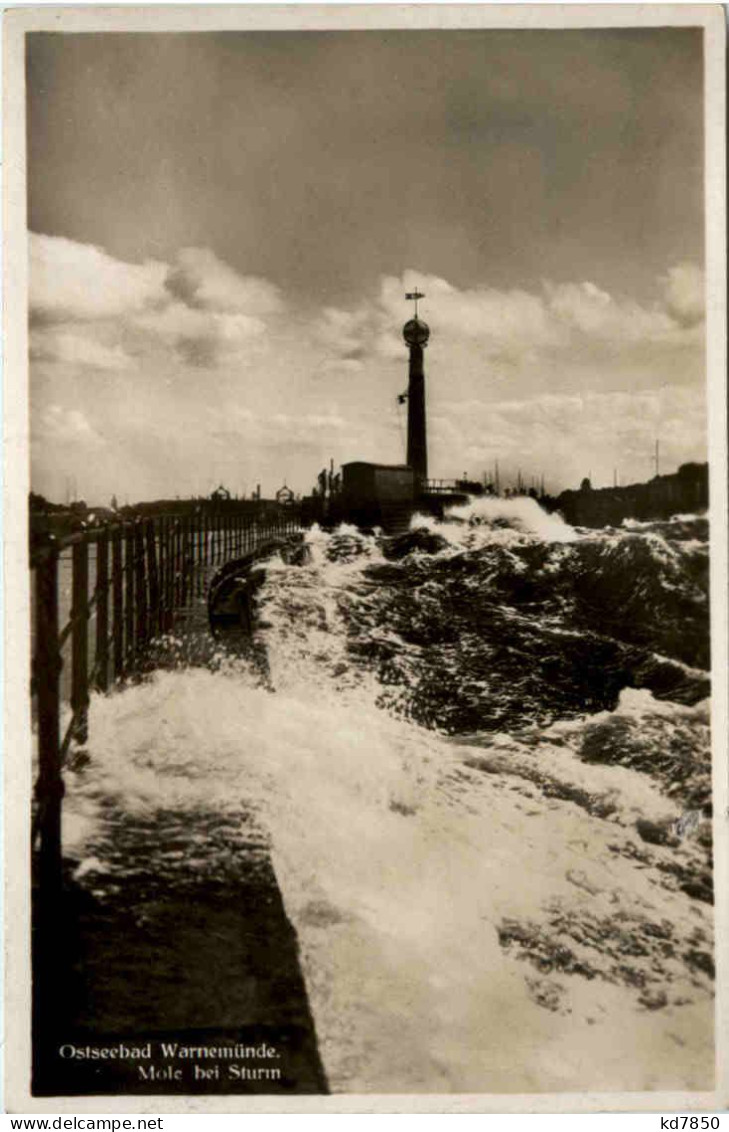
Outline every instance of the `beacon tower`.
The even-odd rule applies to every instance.
[[[417,301],[425,296],[417,291],[407,294],[407,298],[415,301],[415,317],[406,322],[403,329],[403,335],[409,349],[408,420],[407,443],[407,465],[413,469],[417,487],[421,490],[425,489],[427,477],[427,443],[425,397],[424,350],[429,340],[430,330],[426,323],[417,316]]]

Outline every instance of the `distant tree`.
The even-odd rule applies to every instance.
[[[31,491],[29,494],[29,507],[32,512],[44,512],[50,509],[51,505],[47,499],[42,495]]]
[[[114,493],[111,498],[110,505],[111,509],[116,512],[118,509],[118,502],[117,498]]]
[[[695,462],[688,462],[680,465],[677,474],[680,479],[685,480],[698,478],[707,475],[708,465]]]
[[[581,481],[580,488],[581,491],[591,491],[592,487],[590,479],[586,477]]]

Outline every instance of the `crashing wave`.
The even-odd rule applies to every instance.
[[[307,533],[308,554],[295,565],[272,561],[257,592],[259,642],[267,658],[265,681],[249,658],[161,672],[122,695],[92,698],[89,763],[69,772],[65,830],[80,882],[100,898],[130,881],[135,914],[144,916],[144,896],[129,845],[140,845],[166,885],[182,885],[190,867],[211,880],[270,853],[298,945],[327,1078],[335,1092],[455,1092],[709,1088],[713,1065],[708,672],[705,529],[694,519],[690,541],[654,524],[621,531],[575,531],[528,500],[477,500],[439,522],[417,519],[408,533],[392,539],[348,527]]]

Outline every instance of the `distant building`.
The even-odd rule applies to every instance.
[[[588,478],[583,480],[580,489],[563,491],[550,505],[550,509],[558,510],[571,525],[590,527],[619,526],[625,518],[644,519],[666,519],[675,514],[702,512],[708,507],[708,464],[687,463],[680,466],[676,473],[656,476],[646,483],[592,489]]]
[[[285,484],[276,492],[275,498],[278,505],[291,505],[295,500],[294,491]]]

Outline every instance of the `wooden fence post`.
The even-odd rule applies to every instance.
[[[166,549],[166,604],[168,627],[171,631],[173,621],[172,611],[174,607],[175,577],[176,562],[175,553],[175,519],[171,516],[167,521],[167,526],[165,539]]]
[[[170,568],[171,572],[170,583],[170,608],[171,628],[174,624],[174,612],[178,603],[179,583],[179,578],[178,574],[179,566],[179,520],[175,518],[171,520],[170,541]]]
[[[125,676],[133,670],[136,649],[135,632],[134,555],[134,531],[133,526],[129,525],[124,533],[125,549],[125,559],[124,563],[125,585]]]
[[[182,607],[186,606],[188,598],[188,591],[190,560],[190,553],[189,540],[190,526],[189,517],[184,516],[181,523],[181,590],[180,603]]]
[[[166,570],[166,540],[167,522],[164,517],[160,517],[157,529],[158,573],[158,578],[160,609],[160,632],[165,633],[168,628],[167,605]]]
[[[88,736],[88,706],[89,700],[88,679],[88,577],[89,543],[84,539],[73,544],[72,579],[72,677],[71,704],[74,716],[73,736],[76,743],[82,745],[86,743]]]
[[[156,540],[155,524],[153,519],[149,519],[145,526],[149,599],[149,621],[148,630],[150,639],[154,632],[162,631],[162,611],[161,607]]]
[[[37,723],[39,771],[35,787],[37,809],[36,818],[40,841],[37,863],[38,892],[33,902],[34,937],[32,955],[33,1021],[50,1016],[53,1030],[54,1005],[59,987],[59,929],[63,912],[62,823],[62,802],[64,787],[61,771],[60,729],[60,693],[59,680],[62,662],[59,645],[58,596],[58,546],[50,538],[35,568],[35,644],[34,673],[37,692]],[[47,1041],[57,1044],[53,1033]]]
[[[109,552],[108,535],[105,530],[98,535],[96,555],[96,610],[95,687],[104,693],[108,688],[109,648],[109,581],[108,572]]]
[[[58,642],[59,633],[58,614],[58,546],[51,540],[36,567],[35,654],[35,676],[37,692],[39,773],[35,789],[40,833],[39,880],[43,909],[55,906],[60,895],[62,880],[61,838],[61,804],[64,790],[60,760],[60,694],[59,681],[62,663]]]
[[[134,531],[134,564],[136,615],[136,633],[138,650],[143,650],[148,638],[148,610],[146,580],[144,532],[142,522],[136,521]]]
[[[174,571],[173,552],[172,548],[173,532],[172,520],[165,517],[163,529],[164,558],[163,579],[163,599],[165,611],[165,628],[167,632],[171,631],[173,622],[172,615]]]
[[[113,531],[112,538],[112,594],[113,616],[113,669],[115,681],[122,677],[124,670],[124,650],[123,591],[122,534],[120,527]]]
[[[204,593],[205,579],[204,560],[204,544],[203,540],[204,524],[204,517],[202,511],[198,511],[196,518],[195,540],[197,569],[197,595],[200,596]]]

